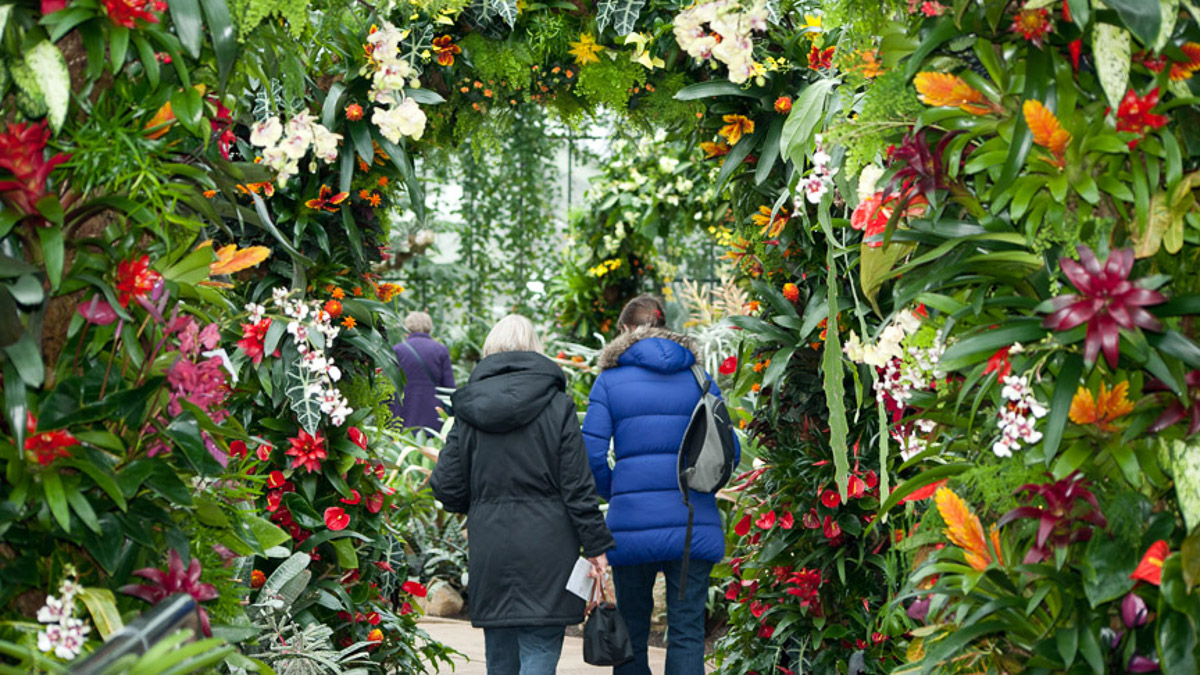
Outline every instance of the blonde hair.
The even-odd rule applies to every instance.
[[[523,316],[516,314],[509,314],[498,321],[489,333],[482,347],[482,357],[487,357],[497,353],[527,351],[542,353],[544,348],[535,328],[530,320]]]
[[[433,328],[432,319],[428,313],[421,311],[412,311],[405,318],[403,324],[406,330],[410,332],[418,332],[431,333]]]

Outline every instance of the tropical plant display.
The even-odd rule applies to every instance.
[[[788,1],[521,3],[168,0],[21,0],[0,5],[0,345],[4,407],[0,454],[0,659],[7,670],[60,672],[161,598],[186,592],[201,606],[199,642],[180,634],[126,669],[318,672],[438,672],[452,654],[417,625],[423,582],[460,575],[463,545],[423,488],[438,443],[396,432],[388,404],[405,386],[390,350],[401,310],[436,306],[464,361],[475,358],[488,315],[516,306],[561,333],[548,341],[584,401],[596,347],[614,335],[621,303],[642,291],[666,295],[673,323],[701,335],[708,363],[743,418],[748,460],[728,490],[729,560],[716,570],[726,627],[711,659],[722,672],[1197,672],[1200,474],[1193,456],[1200,424],[1198,232],[1200,16],[1188,0]],[[564,226],[553,225],[555,131],[602,118],[618,130],[584,204]],[[467,197],[454,226],[426,204],[430,181],[459,180]],[[436,230],[457,235],[461,263],[425,263]],[[413,298],[400,279],[433,279],[442,297]]]

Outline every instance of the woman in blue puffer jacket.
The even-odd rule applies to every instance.
[[[704,672],[705,616],[709,573],[724,556],[724,534],[714,495],[691,492],[694,526],[684,599],[679,598],[687,515],[677,481],[677,452],[701,392],[690,367],[699,360],[691,339],[667,330],[662,305],[649,295],[629,301],[618,320],[622,333],[602,351],[599,362],[602,371],[592,387],[583,433],[598,493],[609,502],[607,523],[617,544],[608,554],[616,590],[617,606],[628,626],[636,657],[631,663],[614,668],[615,675],[650,675],[647,659],[647,645],[653,601],[652,590],[657,572],[663,571],[667,584],[668,644],[665,675],[700,675]],[[615,465],[609,463],[610,440],[615,456]]]

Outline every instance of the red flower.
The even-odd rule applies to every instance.
[[[755,600],[750,603],[749,608],[752,615],[756,618],[761,618],[764,613],[770,608],[770,604],[756,600]]]
[[[348,192],[340,192],[335,194],[332,189],[327,185],[322,184],[319,190],[318,197],[306,201],[304,206],[319,211],[327,211],[333,213],[338,211],[338,206],[350,197]]]
[[[864,496],[867,488],[865,482],[859,477],[854,475],[849,477],[848,481],[847,494],[848,498],[858,499]]]
[[[840,536],[842,531],[839,524],[828,515],[826,515],[823,524],[823,534],[828,539],[834,539]]]
[[[381,617],[377,611],[372,611],[365,615],[364,619],[369,625],[376,626],[381,623]]]
[[[794,515],[789,511],[785,511],[779,521],[780,527],[785,530],[789,530],[793,528],[794,524]]]
[[[127,307],[131,299],[140,298],[151,292],[155,286],[162,278],[158,272],[149,268],[149,255],[144,255],[139,258],[123,261],[118,264],[116,284],[119,304],[123,307]]]
[[[352,496],[348,498],[341,498],[339,501],[342,503],[349,505],[355,505],[360,504],[362,500],[360,493],[355,489],[351,489]]]
[[[1140,327],[1156,331],[1161,331],[1161,322],[1142,307],[1165,302],[1166,298],[1159,292],[1137,286],[1128,279],[1134,260],[1133,249],[1123,249],[1112,252],[1103,268],[1089,247],[1081,245],[1077,247],[1081,262],[1060,258],[1060,265],[1065,275],[1080,293],[1058,296],[1052,299],[1053,312],[1042,322],[1044,327],[1057,331],[1067,331],[1086,322],[1085,361],[1088,365],[1093,364],[1102,348],[1110,368],[1116,369],[1119,352],[1119,327],[1132,331]]]
[[[921,501],[927,499],[935,494],[937,489],[945,485],[949,479],[944,479],[923,487],[902,498],[899,503],[902,504],[909,502]]]
[[[269,444],[265,444],[258,447],[255,452],[259,460],[264,462],[268,460],[274,447]]]
[[[832,65],[832,59],[835,51],[835,47],[831,46],[823,50],[819,48],[814,44],[811,48],[808,58],[808,67],[813,70],[829,69]]]
[[[351,426],[348,430],[348,437],[353,443],[364,450],[368,449],[368,440],[364,433],[356,427]]]
[[[148,579],[152,584],[132,584],[121,587],[121,592],[154,604],[176,593],[184,593],[192,596],[198,604],[205,601],[217,598],[219,594],[215,586],[199,582],[202,572],[201,562],[193,556],[186,570],[177,551],[170,549],[168,557],[168,568],[165,572],[156,568],[145,568],[134,571],[132,574]],[[197,606],[201,630],[206,637],[212,635],[208,616],[204,608]]]
[[[1161,585],[1161,579],[1163,563],[1170,553],[1169,547],[1166,541],[1160,539],[1150,546],[1130,578],[1147,582],[1157,586]]]
[[[776,518],[776,513],[772,510],[771,510],[763,514],[755,521],[755,525],[761,529],[768,530],[774,526]]]
[[[382,494],[378,493],[375,493],[370,495],[367,499],[366,507],[369,513],[374,514],[378,513],[382,508],[384,499]]]
[[[271,318],[264,318],[255,324],[240,324],[243,331],[243,338],[237,342],[238,346],[251,360],[254,365],[259,365],[264,357],[265,341],[271,322]]]
[[[273,513],[280,508],[283,491],[272,491],[267,494],[267,503],[266,508],[268,512]]]
[[[444,35],[433,39],[432,42],[433,50],[436,54],[438,64],[442,66],[452,66],[455,61],[455,55],[460,54],[462,50],[458,45],[453,44],[451,35]]]
[[[36,204],[46,193],[46,183],[52,170],[69,159],[71,155],[62,152],[45,161],[45,151],[50,135],[46,120],[36,123],[9,124],[0,136],[0,168],[12,174],[12,180],[0,180],[0,199],[19,212],[27,214],[37,214]],[[46,224],[43,218],[40,224]]]
[[[810,529],[817,529],[821,527],[820,518],[815,508],[813,508],[802,517],[802,522],[805,528]]]
[[[774,103],[774,109],[777,113],[785,115],[789,114],[792,108],[793,102],[791,98],[787,96],[779,96]]]
[[[733,373],[737,370],[738,360],[736,356],[730,356],[725,359],[718,368],[718,372],[723,375],[728,375]]]
[[[285,455],[295,457],[290,468],[305,468],[310,473],[319,471],[321,466],[320,461],[327,457],[324,441],[319,431],[310,436],[306,431],[301,430],[297,437],[289,439],[290,446]]]
[[[1159,103],[1159,88],[1152,88],[1144,97],[1138,97],[1135,91],[1131,88],[1124,96],[1118,107],[1116,129],[1119,132],[1135,133],[1138,137],[1128,143],[1132,150],[1148,132],[1165,126],[1169,120],[1165,115],[1153,114],[1149,112]]]
[[[409,602],[405,601],[401,605],[399,614],[404,615],[410,614],[414,611],[412,606]]]
[[[789,283],[783,284],[782,291],[783,296],[789,301],[795,303],[799,297],[799,291],[797,286],[793,283]]]
[[[230,448],[229,452],[230,456],[237,458],[243,458],[247,456],[248,450],[244,441],[239,440],[231,441],[229,448]]]
[[[748,513],[734,526],[734,531],[739,537],[743,537],[749,533],[752,525],[752,516]]]
[[[726,592],[725,596],[728,601],[734,601],[737,599],[740,589],[740,583],[736,582],[731,583]]]
[[[364,112],[362,106],[356,103],[351,103],[344,108],[346,118],[351,121],[357,121],[362,119]]]
[[[287,482],[281,471],[275,470],[270,473],[268,477],[268,482],[267,484],[269,488],[280,488]]]
[[[828,508],[836,508],[841,502],[839,493],[836,490],[828,489],[821,494],[821,501],[824,506]]]
[[[772,624],[764,623],[760,629],[758,633],[758,637],[765,639],[771,638],[774,632],[775,628]]]
[[[885,197],[882,192],[878,192],[859,203],[852,213],[851,224],[853,228],[864,231],[864,239],[868,240],[884,233],[894,210],[901,199],[901,195],[893,193]],[[918,217],[924,214],[929,201],[922,195],[910,192],[910,196],[900,217]],[[868,241],[868,246],[875,247],[882,246],[883,241]]]
[[[1053,27],[1050,10],[1045,8],[1038,9],[1024,9],[1017,12],[1014,17],[1011,29],[1014,33],[1019,33],[1027,41],[1041,49],[1044,37],[1050,33]]]
[[[110,19],[114,24],[131,29],[136,28],[136,21],[140,20],[149,23],[159,23],[159,17],[149,11],[148,6],[155,11],[165,11],[167,6],[164,0],[106,0],[101,0]]]
[[[252,570],[250,585],[252,589],[256,589],[260,588],[265,584],[266,580],[265,574],[259,570]]]
[[[68,449],[79,445],[78,440],[65,430],[58,430],[39,433],[36,430],[36,418],[27,411],[26,416],[27,435],[24,444],[24,448],[29,459],[43,466],[50,465],[56,458],[72,456]]]
[[[330,507],[325,509],[323,517],[326,525],[330,530],[337,531],[344,530],[350,524],[350,516],[340,507]]]
[[[324,304],[324,311],[329,314],[333,318],[337,318],[342,314],[343,310],[342,304],[337,300],[331,299]]]
[[[401,587],[403,591],[417,597],[426,597],[427,593],[426,587],[418,582],[410,580],[404,582]]]
[[[1152,433],[1156,433],[1181,421],[1185,416],[1189,416],[1189,424],[1186,432],[1188,436],[1200,432],[1200,370],[1191,370],[1185,376],[1186,391],[1183,400],[1177,399],[1172,401],[1148,429]],[[1144,386],[1144,392],[1159,391],[1168,391],[1169,387],[1159,379],[1153,379]]]
[[[988,360],[984,372],[985,375],[993,372],[997,372],[997,379],[1001,380],[1006,377],[1011,373],[1011,364],[1009,358],[1010,345],[997,350]]]

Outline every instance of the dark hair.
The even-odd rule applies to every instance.
[[[618,325],[623,329],[627,327],[633,329],[643,326],[649,326],[661,328],[666,328],[665,312],[662,305],[655,297],[648,295],[643,295],[629,301],[624,307],[618,319]]]

